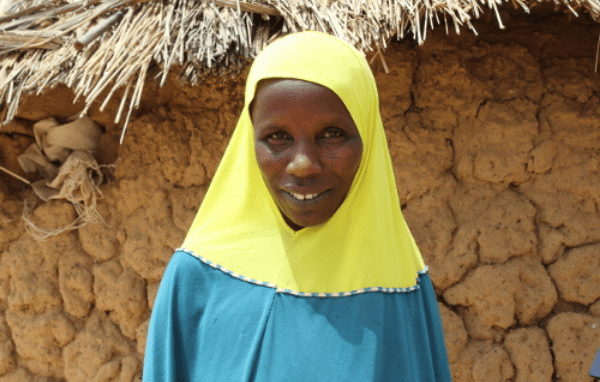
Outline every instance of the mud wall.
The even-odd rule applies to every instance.
[[[391,74],[377,73],[382,109],[404,214],[428,264],[438,295],[454,382],[534,381],[593,381],[587,374],[600,339],[600,81],[594,71],[594,53],[599,27],[589,22],[567,23],[560,17],[522,20],[505,14],[506,32],[480,24],[478,37],[464,31],[460,37],[436,32],[423,47],[395,43],[384,54]],[[173,78],[165,88],[147,87],[144,105],[128,128],[125,144],[117,146],[119,133],[109,114],[93,111],[91,117],[107,126],[97,158],[108,164],[120,157],[98,207],[106,223],[94,224],[38,242],[25,232],[20,218],[27,189],[12,178],[0,175],[0,379],[4,381],[131,381],[140,379],[148,320],[162,273],[174,249],[180,244],[215,171],[242,106],[243,78],[229,81],[212,80],[196,88],[181,88]],[[25,126],[45,116],[67,117],[79,109],[68,90],[60,87],[42,97],[26,99],[18,115]],[[73,207],[66,202],[56,201],[40,205],[34,212],[33,220],[43,227],[57,227],[74,219]],[[33,140],[25,131],[0,134],[0,163],[18,172],[15,156]]]

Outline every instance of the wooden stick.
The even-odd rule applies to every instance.
[[[244,2],[239,2],[227,0],[213,0],[215,4],[234,9],[240,9],[247,12],[251,13],[255,13],[267,15],[280,16],[281,14],[276,8],[269,6],[265,5],[248,3]]]
[[[0,18],[0,23],[13,20],[29,14],[34,13],[40,10],[44,9],[48,7],[47,5],[38,5],[13,14],[8,15],[1,17]]]
[[[48,49],[56,49],[60,48],[63,41],[63,39],[59,37],[51,38],[44,37],[24,36],[14,35],[8,34],[0,35],[0,45],[4,48],[10,48],[27,49],[31,48]]]
[[[76,3],[72,3],[60,6],[53,9],[52,16],[64,14],[73,11],[78,10],[82,10],[86,7],[92,6],[100,3],[102,0],[85,0]]]
[[[600,34],[598,39],[596,55],[595,62],[595,68],[594,72],[597,73],[598,65],[599,56],[600,52]]]
[[[88,31],[87,33],[74,43],[75,48],[80,51],[84,49],[87,45],[93,41],[113,25],[119,21],[123,16],[122,12],[117,12]]]
[[[0,170],[4,171],[4,172],[29,185],[31,184],[31,182],[15,173],[9,170],[2,166],[0,166]]]

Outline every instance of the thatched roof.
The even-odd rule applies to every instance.
[[[439,24],[447,28],[473,27],[470,22],[489,9],[496,15],[501,26],[498,9],[506,0],[249,0],[88,0],[71,2],[62,0],[0,0],[0,106],[3,110],[2,121],[10,121],[15,115],[22,95],[30,93],[40,94],[49,87],[64,84],[74,90],[77,99],[84,99],[88,109],[96,99],[102,102],[101,111],[115,93],[124,89],[120,109],[115,112],[117,121],[129,118],[129,112],[139,104],[145,81],[155,78],[163,84],[171,68],[178,67],[181,82],[197,84],[207,73],[225,75],[237,72],[269,42],[281,35],[301,30],[321,30],[350,42],[364,52],[384,50],[389,39],[411,37],[421,44],[427,36],[427,31]],[[600,0],[552,0],[556,6],[562,5],[574,14],[583,10],[596,21],[600,14]],[[539,2],[530,0],[511,0],[512,4],[526,12]]]

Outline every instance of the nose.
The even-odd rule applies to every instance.
[[[310,151],[313,151],[305,147],[297,149],[292,159],[289,163],[286,168],[286,172],[292,175],[303,178],[323,172],[320,164],[315,154]]]

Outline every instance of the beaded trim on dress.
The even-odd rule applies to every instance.
[[[364,288],[345,292],[331,293],[315,293],[294,291],[294,290],[278,288],[277,284],[257,280],[238,274],[224,267],[205,258],[186,248],[178,248],[174,251],[187,253],[213,268],[217,269],[228,275],[237,279],[257,285],[275,289],[276,293],[288,294],[300,297],[334,298],[351,296],[360,294],[377,292],[386,293],[404,293],[413,291],[419,289],[419,277],[416,278],[416,284],[413,286],[405,288],[395,288],[373,287]],[[422,275],[428,273],[428,268],[426,265],[423,270],[419,271],[417,275]]]

